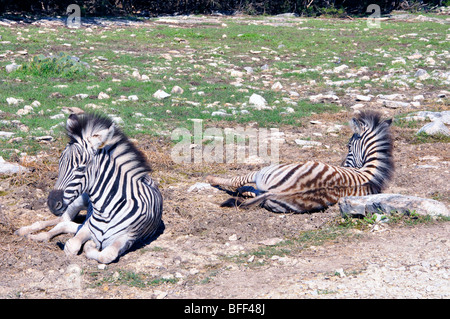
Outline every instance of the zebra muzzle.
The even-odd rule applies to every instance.
[[[54,215],[58,216],[62,215],[66,208],[63,201],[63,197],[64,191],[62,190],[52,190],[49,194],[47,202],[48,206],[50,210]]]

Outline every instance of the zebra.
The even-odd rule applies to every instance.
[[[64,251],[68,256],[77,255],[83,244],[86,257],[105,264],[113,262],[136,242],[148,238],[156,232],[161,223],[163,204],[163,199],[158,187],[149,175],[151,169],[144,156],[114,123],[110,118],[99,115],[86,113],[81,115],[71,114],[66,123],[67,134],[70,139],[59,160],[59,174],[54,188],[49,194],[47,202],[50,211],[58,217],[56,220],[48,221],[47,226],[58,221],[55,227],[47,233],[29,236],[38,240],[46,240],[60,233],[76,233],[65,243]],[[45,222],[37,223],[18,230],[18,234],[26,235],[45,224]],[[87,209],[86,221],[81,225],[72,221],[81,209]]]
[[[364,111],[350,121],[350,126],[354,132],[348,143],[348,153],[341,166],[330,165],[316,161],[308,161],[304,163],[278,164],[271,165],[245,175],[227,179],[213,176],[207,176],[207,181],[212,185],[230,187],[236,189],[244,195],[249,195],[248,186],[242,187],[250,182],[256,184],[256,188],[251,194],[254,198],[243,201],[239,199],[230,199],[222,203],[223,207],[236,205],[244,208],[254,205],[259,205],[271,211],[279,213],[299,213],[320,211],[336,203],[341,197],[350,196],[361,196],[380,193],[391,179],[394,171],[393,153],[393,142],[390,130],[392,119],[382,120],[379,113],[372,111]]]

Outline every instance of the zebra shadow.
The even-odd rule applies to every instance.
[[[154,241],[157,240],[158,237],[163,234],[165,229],[165,225],[163,220],[161,220],[160,224],[156,231],[151,235],[145,238],[139,239],[126,251],[113,262],[117,262],[120,257],[130,252],[133,252],[142,248],[150,244]]]

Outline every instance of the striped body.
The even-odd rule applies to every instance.
[[[305,163],[286,164],[272,165],[246,175],[229,179],[208,176],[209,182],[214,185],[220,185],[235,188],[241,187],[248,183],[255,183],[257,191],[255,198],[246,201],[241,205],[248,206],[257,204],[275,212],[301,212],[321,210],[336,203],[340,197],[349,196],[361,196],[380,192],[390,178],[393,170],[392,153],[392,143],[389,132],[390,121],[380,121],[379,115],[374,113],[362,113],[359,119],[353,119],[352,126],[355,132],[349,142],[349,151],[344,166],[335,166],[315,161],[309,161]]]
[[[65,251],[72,254],[77,253],[83,243],[91,239],[93,244],[87,245],[87,256],[105,263],[111,262],[128,249],[139,239],[144,239],[154,233],[160,225],[162,213],[162,197],[158,188],[148,174],[151,170],[143,155],[120,131],[109,119],[93,115],[83,115],[79,117],[71,115],[67,124],[68,134],[71,140],[61,155],[59,167],[59,176],[53,191],[49,195],[49,208],[57,215],[62,212],[75,200],[83,194],[87,194],[89,199],[87,220],[74,237],[66,243]]]

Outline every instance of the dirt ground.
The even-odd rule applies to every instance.
[[[53,218],[46,206],[46,198],[57,177],[57,157],[64,143],[56,144],[53,153],[28,164],[36,170],[30,174],[0,179],[0,185],[3,191],[0,208],[0,298],[272,298],[450,298],[449,223],[430,223],[411,227],[387,225],[377,231],[353,230],[351,236],[341,236],[301,249],[295,249],[286,255],[274,253],[271,257],[256,255],[259,248],[268,248],[261,241],[272,239],[288,240],[298,237],[302,231],[321,230],[339,217],[339,210],[336,206],[319,213],[309,214],[275,214],[259,208],[240,210],[219,207],[220,202],[230,197],[224,192],[214,189],[186,192],[196,182],[204,182],[207,174],[235,175],[245,173],[262,165],[218,164],[214,167],[176,164],[170,160],[170,145],[162,140],[142,138],[139,144],[154,167],[153,177],[160,183],[164,199],[164,228],[155,240],[124,255],[115,263],[105,266],[85,258],[82,254],[73,258],[66,257],[62,249],[68,235],[59,236],[47,243],[37,243],[13,234],[16,229],[39,220]],[[396,174],[386,192],[437,198],[448,205],[450,201],[448,182],[450,175],[450,151],[446,143],[412,143],[411,139],[416,129],[394,126]],[[352,117],[350,110],[332,114],[324,114],[305,119],[302,126],[297,128],[281,128],[286,142],[280,146],[281,162],[303,161],[313,159],[339,165],[345,155],[345,146],[351,132],[346,125],[337,134],[327,134],[327,129],[335,124],[341,124]],[[303,149],[293,141],[307,136],[328,146]],[[388,116],[394,116],[396,111],[379,107]],[[320,120],[321,124],[311,124],[310,120]]]

